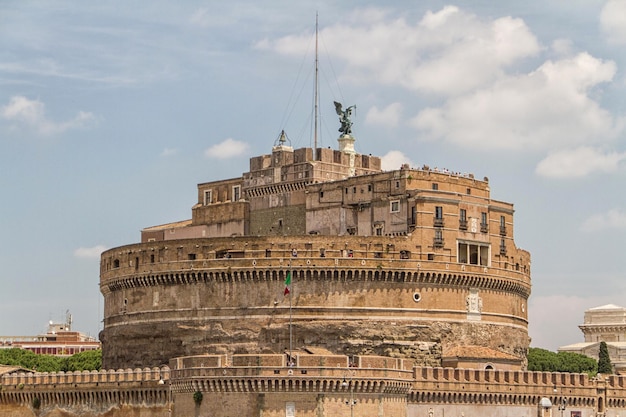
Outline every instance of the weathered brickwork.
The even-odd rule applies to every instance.
[[[411,361],[395,358],[369,356],[355,357],[300,354],[294,355],[294,366],[286,366],[286,355],[205,355],[172,359],[169,367],[152,369],[50,374],[45,373],[5,375],[0,378],[0,416],[23,417],[28,416],[159,417],[210,416],[283,417],[292,409],[296,416],[315,417],[348,416],[352,410],[355,416],[382,417],[464,416],[469,417],[544,416],[560,416],[558,406],[565,404],[565,415],[617,417],[626,414],[626,377],[614,375],[591,378],[584,374],[574,374],[423,367],[413,367]],[[197,392],[202,394],[202,401],[193,400]]]
[[[408,237],[396,237],[391,248],[386,237],[343,236],[340,240],[323,236],[291,237],[288,243],[278,237],[211,239],[190,239],[129,245],[103,253],[101,288],[105,298],[105,330],[102,334],[105,367],[158,366],[177,356],[205,353],[282,352],[289,344],[289,299],[283,295],[286,273],[290,270],[293,279],[291,316],[295,346],[322,346],[341,354],[373,354],[422,358],[425,365],[438,365],[442,347],[463,344],[486,345],[523,358],[528,345],[526,303],[530,290],[527,274],[510,268],[504,269],[430,261],[424,256],[411,254],[412,242]],[[481,299],[480,311],[474,318],[468,310],[469,288]],[[372,251],[384,244],[384,253],[375,258]]]

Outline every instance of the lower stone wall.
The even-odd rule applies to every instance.
[[[49,374],[45,373],[3,375],[0,379],[0,417],[145,417],[200,417],[209,416],[232,417],[324,417],[353,415],[363,417],[560,417],[611,417],[626,416],[626,377],[613,375],[590,378],[584,374],[574,374],[516,371],[415,367],[409,361],[382,357],[348,357],[336,355],[309,355],[297,354],[294,366],[287,366],[284,355],[243,355],[235,357],[205,355],[173,359],[167,368]]]
[[[133,405],[124,405],[113,407],[103,410],[83,406],[71,407],[52,407],[36,409],[25,406],[0,404],[0,417],[31,417],[35,416],[40,417],[170,417],[171,415],[169,407],[157,406]]]

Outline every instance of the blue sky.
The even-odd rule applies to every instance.
[[[189,218],[196,198],[196,183],[237,176],[247,169],[249,157],[268,152],[283,128],[295,147],[311,146],[311,115],[315,13],[320,13],[321,146],[335,146],[338,124],[332,100],[358,106],[353,119],[357,151],[383,156],[386,169],[396,169],[405,161],[416,167],[426,164],[489,178],[493,198],[516,204],[515,240],[518,246],[532,252],[533,293],[529,304],[531,345],[551,349],[583,340],[579,328],[585,309],[609,303],[626,306],[626,272],[621,261],[626,243],[626,71],[626,0],[481,1],[341,1],[216,1],[151,2],[7,1],[0,4],[0,182],[0,266],[0,335],[29,335],[44,331],[48,320],[61,320],[68,309],[74,315],[74,329],[96,334],[101,329],[102,303],[98,288],[100,251],[139,241],[141,228]]]

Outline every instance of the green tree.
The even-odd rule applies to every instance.
[[[101,350],[82,352],[66,358],[49,355],[42,355],[36,354],[28,350],[17,348],[0,349],[0,364],[17,366],[39,372],[79,371],[88,370],[101,370],[102,358]]]
[[[533,371],[556,372],[582,373],[595,374],[597,371],[597,363],[595,359],[579,354],[568,352],[561,352],[557,353],[538,348],[530,348],[527,356],[528,362],[528,370]]]
[[[102,350],[92,350],[90,351],[86,351],[73,355],[66,359],[63,367],[65,372],[69,371],[100,370],[102,366]]]
[[[599,350],[598,373],[603,374],[613,374],[613,369],[610,358],[606,342],[602,341],[600,344]]]

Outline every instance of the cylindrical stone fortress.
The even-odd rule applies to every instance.
[[[460,346],[479,345],[524,359],[528,346],[527,303],[530,292],[530,255],[516,247],[513,240],[513,205],[491,199],[487,180],[477,181],[472,175],[425,168],[382,172],[379,158],[323,149],[292,149],[282,145],[273,147],[273,153],[251,159],[250,170],[239,178],[200,184],[192,220],[144,229],[140,243],[110,249],[102,254],[100,287],[104,297],[103,366],[110,368],[166,365],[171,357],[205,354],[280,353],[290,349],[323,348],[335,354],[360,355],[371,354],[413,358],[423,365],[439,366],[443,350]],[[288,272],[292,276],[287,296],[285,283]]]

